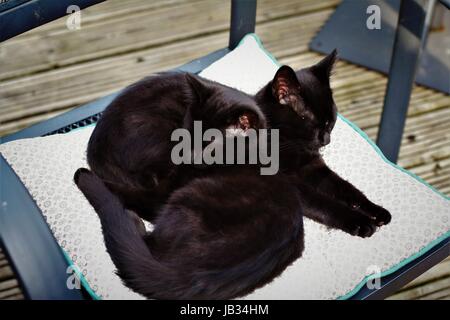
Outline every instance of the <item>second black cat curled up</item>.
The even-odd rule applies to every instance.
[[[330,142],[330,135],[336,120],[336,109],[328,80],[336,58],[335,51],[316,65],[295,72],[287,65],[280,68],[273,79],[255,97],[192,75],[171,74],[154,77],[134,85],[109,106],[95,129],[88,148],[88,161],[93,172],[80,168],[73,178],[100,217],[107,249],[124,283],[133,290],[149,298],[168,299],[225,299],[243,296],[271,281],[300,256],[303,250],[303,216],[309,217],[332,228],[336,228],[361,237],[370,237],[379,226],[389,223],[391,218],[389,212],[368,200],[362,193],[327,167],[318,150]],[[170,164],[170,132],[177,128],[189,128],[194,120],[203,120],[207,127],[223,129],[242,126],[242,115],[248,120],[244,127],[278,129],[280,134],[280,171],[274,176],[261,176],[254,166],[238,165],[226,168],[218,167],[211,170],[198,170],[189,166],[175,167]],[[141,221],[132,211],[152,221],[155,229],[147,234]]]

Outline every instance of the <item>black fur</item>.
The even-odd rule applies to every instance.
[[[303,252],[303,225],[298,196],[294,187],[278,176],[260,176],[252,172],[237,171],[195,179],[171,194],[167,204],[163,206],[154,222],[154,230],[148,234],[142,232],[143,227],[135,224],[141,222],[128,212],[116,196],[112,194],[99,178],[86,169],[79,169],[75,176],[76,183],[96,210],[101,220],[106,247],[122,279],[127,286],[149,298],[166,299],[227,299],[247,294],[271,280],[278,275]],[[273,198],[274,185],[279,195]]]
[[[196,176],[198,167],[190,166],[177,166],[173,164],[170,157],[172,148],[176,144],[170,138],[173,131],[178,128],[192,129],[193,120],[203,120],[203,129],[214,128],[224,129],[238,121],[239,116],[245,113],[254,114],[255,123],[252,124],[254,128],[265,127],[265,119],[253,98],[241,92],[191,74],[171,72],[148,77],[130,86],[108,106],[95,128],[88,145],[87,156],[89,166],[121,200],[127,208],[134,210],[141,217],[151,221],[160,204],[166,201],[171,192]]]
[[[375,232],[377,227],[390,222],[391,216],[387,210],[371,202],[361,192],[348,182],[344,180],[327,167],[320,154],[320,148],[330,143],[330,134],[337,119],[337,110],[333,99],[329,81],[331,72],[336,59],[336,50],[316,65],[294,72],[290,67],[282,66],[273,80],[257,94],[256,101],[266,115],[271,128],[278,128],[280,132],[280,167],[283,172],[298,189],[303,205],[302,209],[304,215],[330,227],[340,229],[353,235],[364,237],[369,237]]]
[[[372,203],[358,190],[329,169],[321,158],[319,150],[330,142],[330,134],[336,120],[336,109],[329,83],[329,78],[336,56],[334,52],[316,65],[296,72],[286,66],[281,67],[272,81],[253,97],[238,91],[192,75],[172,73],[148,78],[130,87],[108,107],[93,133],[88,148],[88,161],[93,172],[80,168],[73,179],[96,210],[101,220],[106,246],[121,277],[127,286],[149,298],[170,299],[226,299],[245,295],[270,281],[301,255],[303,248],[303,215],[329,226],[363,237],[371,236],[378,226],[389,223],[390,215],[386,210]],[[239,165],[198,170],[195,166],[173,166],[170,157],[171,148],[170,135],[175,128],[190,128],[194,120],[202,120],[205,128],[225,128],[234,123],[243,113],[252,115],[252,128],[268,127],[280,130],[280,151],[281,171],[275,176],[260,176],[257,167]],[[132,211],[154,223],[154,231],[146,233],[140,220]]]

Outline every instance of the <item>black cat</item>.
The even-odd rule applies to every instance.
[[[377,227],[389,223],[391,219],[390,212],[370,201],[357,189],[328,168],[320,155],[319,150],[330,142],[330,134],[336,121],[337,113],[330,86],[330,75],[336,60],[336,51],[333,52],[316,65],[294,72],[290,67],[284,66],[279,69],[273,81],[260,91],[255,98],[258,104],[266,115],[271,128],[278,128],[280,136],[280,167],[282,171],[298,189],[302,203],[302,211],[304,215],[330,227],[340,229],[354,235],[369,237],[375,232]]]
[[[319,148],[329,143],[331,131],[336,120],[336,109],[329,84],[329,77],[335,58],[334,53],[315,66],[295,72],[286,66],[280,68],[273,80],[254,97],[243,95],[245,103],[240,100],[241,95],[228,88],[223,90],[234,93],[230,96],[221,94],[221,89],[215,83],[211,95],[219,98],[210,100],[202,87],[211,83],[191,76],[174,78],[177,82],[195,79],[194,94],[188,94],[189,108],[178,107],[177,102],[186,95],[186,91],[172,89],[180,85],[169,81],[155,87],[168,97],[158,95],[158,99],[166,99],[174,104],[176,112],[166,112],[158,107],[158,100],[145,100],[152,96],[153,87],[135,88],[139,94],[127,98],[125,93],[116,105],[130,106],[119,111],[105,111],[109,116],[96,130],[105,131],[91,140],[88,151],[88,159],[91,167],[102,179],[85,169],[79,169],[75,175],[75,182],[97,211],[101,220],[107,249],[126,285],[149,298],[176,299],[222,299],[242,296],[269,282],[300,256],[303,249],[303,233],[302,214],[327,225],[363,237],[372,235],[377,226],[388,223],[391,217],[386,210],[370,202],[362,193],[327,168],[320,155]],[[157,161],[170,156],[170,140],[165,132],[183,125],[189,127],[193,119],[217,119],[213,112],[223,112],[237,110],[225,125],[227,117],[208,125],[223,128],[236,122],[243,113],[252,115],[252,126],[264,126],[266,118],[270,128],[279,129],[281,170],[276,176],[260,176],[253,166],[235,166],[225,171],[221,168],[197,175],[179,168]],[[145,216],[154,217],[155,230],[146,235],[139,218],[125,209],[137,207],[141,216],[147,207],[153,210]],[[145,166],[142,156],[131,153],[142,153],[159,165],[148,162],[148,176],[133,175],[127,176],[124,168],[134,165],[135,171]],[[139,181],[142,192],[140,196],[132,198],[134,180]],[[163,114],[159,121],[166,121],[174,115],[176,120],[165,125],[151,119],[155,115]],[[118,147],[95,148],[107,139],[112,144],[119,139]],[[132,120],[141,123],[142,131],[131,136],[127,131],[136,129]],[[127,117],[118,134],[109,133]],[[140,146],[127,148],[127,139],[144,140],[139,142],[129,142]],[[163,146],[155,158],[147,149],[156,148]],[[124,161],[108,162],[107,157],[118,157]],[[213,111],[205,118],[202,114],[202,108]],[[145,112],[148,104],[155,106],[150,112]],[[129,163],[135,157],[142,162]],[[154,125],[144,129],[149,120]],[[147,198],[154,202],[147,206]],[[189,177],[179,183],[180,177]]]

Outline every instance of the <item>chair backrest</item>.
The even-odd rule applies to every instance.
[[[446,8],[450,10],[450,0],[439,0]]]
[[[229,49],[233,49],[237,46],[240,41],[246,34],[255,32],[256,12],[257,0],[232,0],[230,29]]]

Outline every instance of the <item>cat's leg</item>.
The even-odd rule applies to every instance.
[[[349,208],[357,214],[360,213],[375,221],[375,224],[379,226],[385,225],[389,223],[391,219],[391,215],[387,210],[372,202],[359,190],[350,183],[343,179],[329,168],[325,163],[322,162],[309,168],[307,172],[301,172],[299,177],[300,181],[308,181],[311,186],[319,192],[346,204]]]
[[[370,237],[376,230],[377,226],[374,220],[367,216],[359,213],[351,209],[348,205],[305,185],[298,185],[302,207],[302,211],[305,216],[329,227],[342,230],[352,235],[363,237]]]

